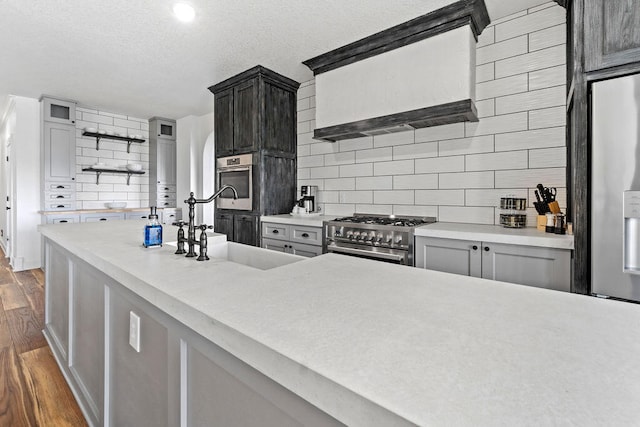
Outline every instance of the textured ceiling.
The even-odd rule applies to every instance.
[[[190,24],[179,23],[172,15],[173,0],[0,0],[0,118],[5,108],[8,94],[37,98],[44,94],[76,100],[81,104],[109,111],[145,118],[156,115],[175,119],[191,115],[201,115],[213,111],[213,97],[207,87],[258,64],[263,65],[300,82],[312,79],[312,74],[302,61],[454,2],[446,0],[187,0],[196,10],[196,20]],[[547,0],[485,0],[492,20],[543,2]]]

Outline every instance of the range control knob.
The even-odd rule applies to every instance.
[[[375,240],[377,244],[381,243],[383,239],[383,235],[382,234],[378,234]]]
[[[402,236],[400,235],[398,236],[396,236],[395,241],[396,244],[398,245],[402,244],[403,240]]]
[[[386,243],[390,245],[393,241],[393,236],[394,235],[391,234],[387,235],[386,239]]]

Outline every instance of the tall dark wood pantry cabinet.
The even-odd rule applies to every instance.
[[[216,158],[253,153],[253,204],[251,212],[216,208],[215,231],[227,234],[229,240],[260,246],[259,216],[290,212],[296,199],[296,177],[297,131],[296,115],[298,82],[281,75],[262,66],[257,66],[208,88],[215,95],[214,126],[215,150]]]

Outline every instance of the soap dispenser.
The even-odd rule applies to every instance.
[[[150,206],[150,213],[148,222],[145,226],[144,231],[144,247],[162,246],[162,226],[158,220],[157,209],[155,206]]]

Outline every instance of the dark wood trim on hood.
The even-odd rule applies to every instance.
[[[307,66],[313,71],[315,75],[405,46],[469,24],[476,39],[490,22],[484,0],[461,0],[457,2],[377,33],[303,62]]]
[[[478,121],[476,108],[474,102],[470,99],[459,101],[383,116],[313,130],[315,139],[334,142],[339,140],[357,138],[377,134],[390,133],[386,129],[393,131],[394,127],[399,131],[468,121],[473,123]]]

